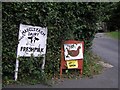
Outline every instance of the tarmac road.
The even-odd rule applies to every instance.
[[[65,79],[64,81],[54,85],[52,87],[48,87],[40,84],[34,85],[24,86],[20,86],[16,85],[15,87],[15,85],[7,86],[7,88],[118,88],[118,41],[111,38],[105,36],[104,33],[98,33],[93,41],[92,51],[96,54],[100,56],[100,57],[104,59],[104,61],[114,66],[112,68],[108,68],[101,74],[97,75],[90,79],[91,78],[83,78],[75,80],[76,79],[69,79],[71,80]]]

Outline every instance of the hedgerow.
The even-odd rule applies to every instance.
[[[66,2],[58,2],[60,3],[54,2],[33,2],[35,3],[27,2],[12,2],[7,3],[9,2],[5,3],[2,3],[2,40],[3,44],[2,53],[3,80],[3,84],[6,83],[10,84],[10,80],[13,80],[14,78],[15,63],[16,59],[16,54],[18,42],[18,35],[19,27],[20,23],[25,24],[36,26],[46,27],[48,28],[47,49],[46,56],[45,73],[51,78],[55,73],[59,73],[60,61],[60,49],[63,41],[71,39],[77,40],[86,42],[84,47],[86,51],[87,51],[92,44],[92,41],[97,30],[96,28],[96,24],[98,20],[99,14],[97,11],[98,7],[99,7],[99,3],[70,2],[64,3]],[[42,62],[41,63],[42,58],[34,58],[34,56],[31,60],[31,58],[21,58],[20,60],[19,75],[18,80],[25,79],[29,77],[35,80],[37,79],[41,79],[40,77],[41,73],[40,66]]]

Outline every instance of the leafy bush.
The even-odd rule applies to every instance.
[[[118,2],[117,4],[116,2],[114,9],[113,9],[109,19],[107,22],[107,26],[109,31],[114,31],[118,30],[119,32],[120,28],[119,22],[120,24],[120,17],[119,19],[120,15],[120,2]]]
[[[20,23],[25,24],[35,25],[36,26],[47,27],[48,29],[47,49],[46,58],[45,72],[49,75],[54,75],[54,74],[59,72],[60,62],[60,51],[61,45],[63,41],[71,39],[78,40],[83,40],[85,43],[85,48],[86,52],[87,50],[91,45],[93,39],[96,32],[96,23],[98,19],[99,15],[96,7],[99,7],[99,3],[88,3],[78,2],[80,3],[71,2],[67,3],[63,2],[56,3],[44,2],[37,3],[39,2],[31,3],[26,2],[28,3],[22,2],[16,3],[10,2],[12,3],[2,3],[2,16],[3,14],[2,21],[2,25],[3,31],[2,29],[3,36],[2,34],[3,50],[2,58],[3,60],[2,64],[3,68],[3,81],[13,80],[15,66],[16,56],[16,52],[18,41],[18,37],[19,25]],[[22,58],[24,59],[20,61],[19,76],[21,76],[17,79],[22,80],[25,75],[27,79],[31,75],[36,76],[40,74],[40,69],[39,65],[37,66],[33,63],[40,62],[41,59],[35,59],[29,60],[31,59]]]

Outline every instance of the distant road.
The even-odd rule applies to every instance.
[[[104,60],[110,63],[116,67],[118,67],[118,40],[110,38],[111,37],[107,37],[104,33],[97,33],[94,40],[93,39],[93,44],[92,49],[93,51],[104,59],[106,59]]]
[[[108,83],[109,83],[109,84],[111,88],[118,87],[118,70],[120,71],[120,68],[118,69],[118,60],[120,57],[118,54],[118,50],[120,50],[118,47],[119,47],[118,44],[119,42],[120,44],[120,41],[116,40],[117,39],[112,39],[112,38],[105,35],[105,33],[97,33],[94,40],[93,39],[92,51],[98,55],[103,59],[104,59],[105,62],[109,63],[115,67],[111,68],[104,72],[106,74],[104,74],[105,76],[104,77],[108,80],[104,82]]]

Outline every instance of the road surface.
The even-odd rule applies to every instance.
[[[102,58],[104,59],[104,61],[112,65],[113,66],[112,68],[108,68],[101,74],[94,76],[92,79],[88,78],[83,78],[75,80],[76,79],[69,79],[71,80],[65,79],[64,81],[54,85],[51,87],[45,86],[40,84],[34,85],[26,85],[24,86],[16,85],[17,86],[13,85],[7,86],[7,88],[118,88],[118,41],[111,38],[105,36],[104,33],[99,33],[97,34],[96,35],[94,41],[93,39],[92,51],[98,55]]]

